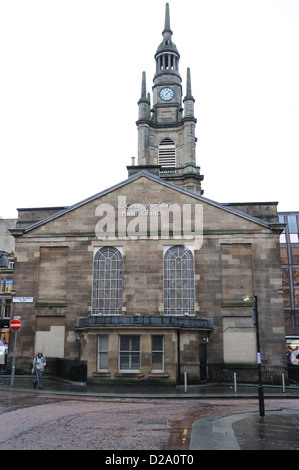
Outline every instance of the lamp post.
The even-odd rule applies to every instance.
[[[245,301],[254,301],[254,306],[252,310],[252,319],[253,323],[256,328],[256,334],[257,356],[257,360],[258,380],[258,386],[259,408],[259,413],[261,417],[265,416],[264,398],[264,394],[262,380],[261,360],[260,345],[259,330],[258,307],[258,299],[256,295],[252,296],[247,296],[242,299]]]

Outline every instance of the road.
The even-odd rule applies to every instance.
[[[162,399],[86,397],[79,396],[55,395],[44,393],[30,393],[7,390],[0,390],[0,418],[1,426],[0,445],[1,450],[105,450],[110,451],[133,450],[137,451],[144,450],[188,450],[192,425],[195,420],[214,414],[235,413],[258,410],[257,399]],[[282,408],[299,409],[299,401],[290,399],[270,399],[265,402],[266,410]]]

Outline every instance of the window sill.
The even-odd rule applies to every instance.
[[[169,373],[153,372],[152,372],[147,376],[150,378],[167,378],[169,377]]]
[[[111,373],[109,372],[93,372],[92,376],[95,377],[111,377]]]
[[[143,378],[144,376],[144,374],[139,372],[133,372],[130,371],[126,372],[121,372],[115,373],[115,377],[130,377]]]

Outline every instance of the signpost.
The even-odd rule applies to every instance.
[[[13,355],[12,369],[11,376],[11,387],[15,386],[14,385],[15,367],[16,343],[17,341],[17,332],[21,329],[22,325],[21,320],[20,322],[20,317],[15,317],[10,323],[10,329],[15,332],[14,348]]]

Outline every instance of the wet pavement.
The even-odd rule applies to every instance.
[[[160,402],[160,409],[166,412],[171,406],[179,421],[185,419],[184,407],[197,412],[188,415],[189,429],[187,424],[181,427],[179,433],[189,433],[187,447],[190,452],[201,450],[299,450],[299,387],[264,386],[265,406],[265,417],[259,417],[257,386],[238,385],[236,391],[232,384],[222,385],[206,385],[182,387],[156,387],[138,385],[125,386],[77,383],[44,378],[44,387],[42,391],[34,390],[32,376],[15,376],[14,387],[10,387],[10,376],[0,376],[0,415],[12,418],[11,413],[19,410],[44,405],[38,408],[55,406],[59,408],[59,419],[64,419],[65,409],[80,398],[82,406],[91,406],[91,402],[98,397],[107,406],[106,399],[134,403],[142,402],[145,409],[152,400]],[[166,418],[153,421],[150,413],[149,418],[137,421],[143,425],[153,424],[153,436],[159,435],[159,427],[165,428]],[[184,440],[180,434],[178,440],[171,449],[187,449],[181,444]],[[39,425],[50,426],[43,416]],[[76,404],[76,418],[78,422],[80,413]],[[111,410],[116,413],[116,405],[111,405]],[[3,393],[5,399],[1,401],[1,389]],[[139,448],[144,449],[144,441]],[[151,444],[156,440],[151,437]],[[25,450],[27,441],[24,441]],[[36,421],[34,427],[38,428]]]
[[[274,411],[267,411],[264,417],[260,417],[258,412],[254,412],[219,416],[214,416],[198,420],[193,424],[191,440],[189,450],[278,450],[299,450],[299,410],[282,409],[278,409]]]
[[[265,418],[261,418],[255,414],[252,414],[235,421],[232,426],[233,431],[237,437],[238,442],[242,450],[252,450],[250,449],[264,450],[264,446],[266,445],[267,450],[277,450],[277,448],[285,450],[299,450],[299,411],[293,411],[291,415],[289,410],[284,410],[280,412],[268,412]]]

